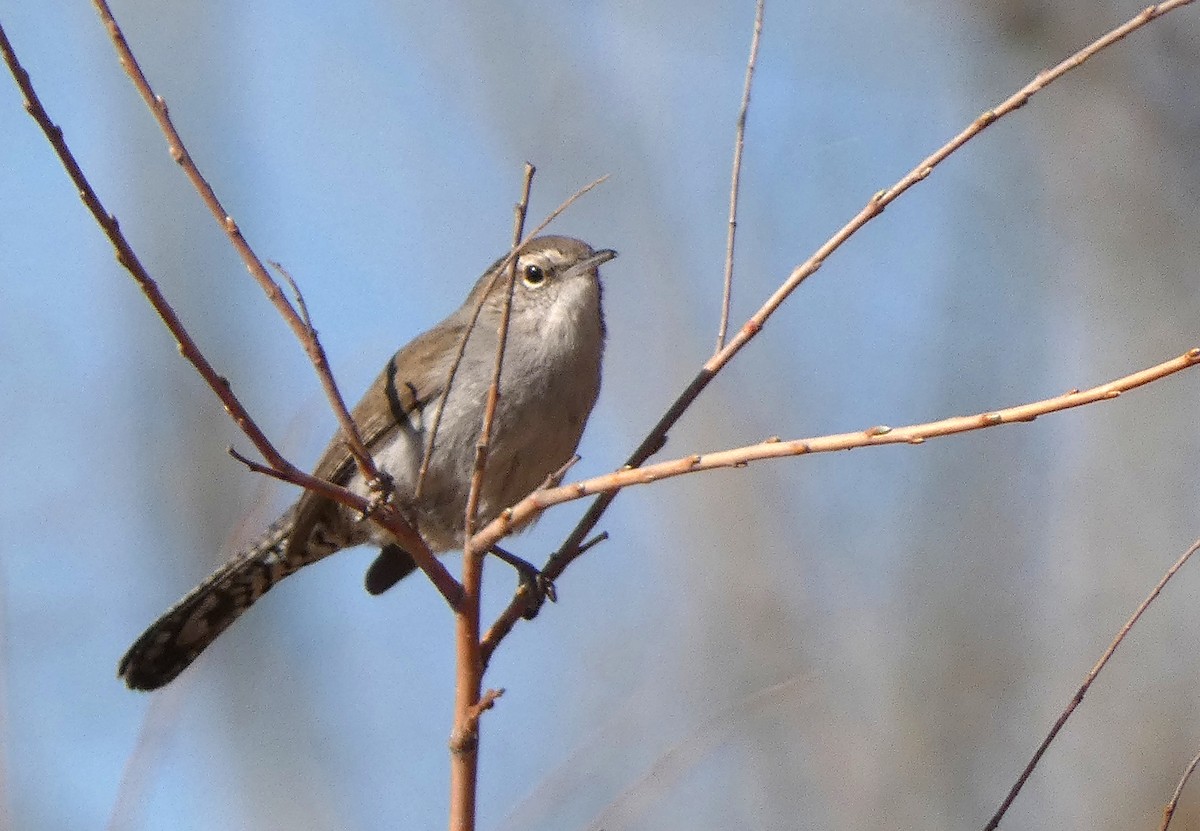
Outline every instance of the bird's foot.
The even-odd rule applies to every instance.
[[[497,546],[492,546],[488,551],[517,570],[520,588],[524,590],[529,602],[524,615],[525,619],[532,619],[536,616],[545,600],[557,603],[557,593],[553,582],[529,562]]]

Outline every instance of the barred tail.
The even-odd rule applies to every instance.
[[[152,690],[163,686],[180,674],[228,627],[274,585],[307,562],[290,563],[283,558],[283,550],[294,527],[293,513],[289,511],[269,529],[259,542],[231,559],[176,604],[142,634],[123,657],[118,666],[118,674],[132,690]]]

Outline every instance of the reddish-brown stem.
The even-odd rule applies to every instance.
[[[110,36],[120,62],[157,122],[167,141],[170,154],[179,165],[217,222],[222,228],[247,269],[298,339],[312,363],[340,426],[350,452],[364,480],[370,484],[386,481],[379,473],[361,437],[335,381],[322,345],[310,323],[299,315],[253,250],[195,163],[173,123],[165,100],[154,92],[132,51],[106,0],[94,0],[95,7]],[[372,518],[391,532],[448,599],[459,594],[457,589],[447,594],[452,577],[436,560],[416,531],[396,511],[375,511]]]
[[[366,482],[377,480],[378,474],[332,376],[323,349],[272,278],[239,229],[235,220],[227,211],[189,153],[169,114],[169,109],[165,99],[155,93],[132,51],[106,0],[92,0],[112,41],[120,62],[155,119],[167,141],[170,154],[183,171],[220,227],[225,231],[233,247],[251,274],[301,343],[315,368],[346,437],[347,443]]]
[[[450,744],[451,759],[449,831],[475,831],[478,769],[479,724],[481,712],[490,707],[496,696],[492,695],[484,706],[481,695],[484,666],[480,653],[480,618],[483,563],[487,549],[474,547],[471,541],[476,525],[479,499],[484,483],[493,424],[501,391],[500,382],[507,342],[516,274],[517,253],[522,243],[531,187],[535,169],[532,164],[526,163],[521,198],[515,206],[512,250],[507,262],[505,299],[498,330],[498,338],[492,377],[476,447],[474,466],[465,511],[462,579],[463,595],[456,616],[457,662],[454,727]]]

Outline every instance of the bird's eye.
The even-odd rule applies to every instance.
[[[529,264],[524,267],[522,273],[523,282],[528,286],[535,287],[540,285],[544,282],[546,277],[545,273],[541,267],[533,264]]]

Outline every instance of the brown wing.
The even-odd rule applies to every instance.
[[[440,395],[445,381],[440,372],[447,343],[456,345],[465,326],[452,324],[453,316],[441,326],[417,337],[393,356],[351,413],[368,451],[382,444],[402,425],[411,425],[410,415]],[[296,505],[296,523],[287,547],[286,558],[302,557],[314,526],[336,512],[336,502],[307,490]],[[340,430],[319,460],[313,472],[315,476],[339,484],[348,483],[355,470],[355,464]]]

